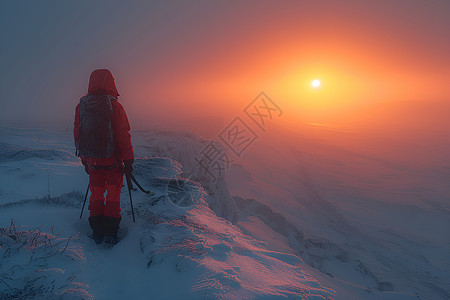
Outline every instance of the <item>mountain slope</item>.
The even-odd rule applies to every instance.
[[[15,296],[39,298],[61,297],[65,299],[121,299],[125,297],[132,299],[200,299],[284,298],[331,299],[335,291],[322,285],[303,268],[306,264],[296,255],[267,250],[263,243],[242,233],[240,229],[228,221],[217,216],[207,205],[207,193],[197,182],[181,177],[181,164],[169,158],[156,157],[148,159],[141,159],[136,161],[136,176],[141,183],[154,192],[152,196],[137,192],[133,194],[136,218],[136,223],[131,222],[127,191],[122,193],[122,204],[123,219],[119,234],[121,241],[113,248],[99,247],[87,236],[90,231],[86,215],[82,220],[78,218],[84,194],[80,191],[65,193],[55,196],[46,195],[20,200],[2,193],[0,208],[0,254],[3,258],[1,262],[0,285],[1,296],[6,298]],[[14,164],[47,164],[46,158],[35,155],[35,150],[28,148],[20,150],[25,154],[18,160],[4,159],[1,163],[3,170],[2,179],[17,180],[28,170],[24,168],[13,174],[9,172]],[[69,182],[72,177],[82,176],[82,166],[74,167],[71,160],[56,160],[59,165],[57,172]],[[44,177],[52,187],[53,169],[49,168],[49,175],[44,172],[32,177]],[[38,185],[31,185],[29,193]],[[78,179],[73,187],[77,191]],[[181,185],[171,185],[174,181]]]

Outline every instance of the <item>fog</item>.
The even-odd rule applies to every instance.
[[[17,267],[18,255],[29,251],[8,237],[4,248],[4,295],[23,295],[20,285],[31,292],[46,290],[59,293],[54,280],[40,271],[50,271],[70,280],[63,288],[72,293],[71,280],[78,291],[91,290],[95,297],[112,298],[131,292],[129,299],[151,294],[156,297],[173,298],[235,297],[296,297],[299,288],[315,286],[298,297],[310,297],[322,286],[336,290],[336,299],[449,299],[450,155],[450,0],[367,1],[353,0],[295,1],[32,1],[0,1],[0,220],[15,231],[25,225],[38,231],[45,224],[55,232],[76,236],[79,252],[87,255],[86,265],[72,259],[66,273],[66,263],[35,272],[36,263]],[[81,161],[74,155],[73,126],[76,105],[87,91],[90,72],[103,67],[112,72],[131,126],[135,176],[150,195],[122,188],[122,241],[106,256],[89,238],[87,217],[77,219],[88,181]],[[190,186],[193,179],[209,201],[200,211],[183,205],[187,190],[172,197],[171,185]],[[266,247],[270,262],[281,260],[281,264],[252,267],[254,262],[262,263],[260,245]],[[297,283],[288,271],[292,268],[310,273],[314,281],[304,276]],[[132,223],[127,201],[133,193],[137,223]],[[250,250],[241,233],[256,239]],[[322,83],[318,88],[310,84],[316,79]],[[97,278],[98,270],[111,276]]]
[[[187,130],[213,140],[236,117],[246,118],[244,110],[263,90],[280,109],[283,115],[270,120],[270,127],[277,132],[306,132],[331,143],[358,152],[399,161],[411,156],[408,162],[418,163],[426,157],[433,156],[433,165],[445,157],[449,130],[450,94],[448,83],[450,76],[450,39],[448,35],[450,4],[445,1],[435,1],[425,4],[419,1],[371,4],[355,1],[325,2],[287,1],[276,5],[270,2],[255,3],[194,1],[154,2],[129,2],[109,1],[65,3],[23,1],[25,2],[0,4],[0,23],[2,46],[0,50],[0,117],[1,125],[55,128],[71,131],[73,124],[74,108],[87,90],[90,73],[97,68],[109,68],[115,77],[120,101],[127,111],[132,131],[143,129]],[[316,77],[323,81],[323,86],[315,91],[309,83]],[[259,138],[259,143],[272,143],[271,139]],[[292,137],[288,143],[296,147],[296,139]],[[415,151],[407,150],[412,141]],[[398,146],[389,148],[387,140]]]
[[[176,127],[211,128],[218,130],[243,110],[261,91],[265,91],[284,111],[283,123],[308,122],[329,123],[345,112],[370,107],[377,102],[448,99],[449,61],[450,42],[448,36],[450,4],[446,1],[435,1],[425,4],[421,1],[362,4],[358,1],[327,1],[315,3],[305,1],[226,3],[203,1],[142,2],[99,1],[95,2],[57,3],[50,1],[22,1],[0,3],[0,62],[0,120],[38,123],[53,122],[68,124],[72,122],[75,106],[87,89],[89,75],[95,68],[108,68],[113,72],[120,95],[119,99],[127,110],[132,127]],[[303,85],[315,77],[327,77],[328,87],[324,85],[322,94],[312,95],[310,86]]]

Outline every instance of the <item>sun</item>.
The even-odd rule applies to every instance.
[[[311,84],[313,84],[311,85],[315,88],[318,88],[321,84],[320,80],[318,79],[314,79]]]

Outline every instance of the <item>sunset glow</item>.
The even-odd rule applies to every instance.
[[[319,79],[315,79],[312,81],[312,85],[314,88],[318,88],[321,84],[320,80]]]
[[[25,1],[0,1],[0,216],[1,298],[29,298],[155,299],[338,299],[450,299],[450,234],[450,33],[450,0],[360,1],[355,0],[169,1]]]

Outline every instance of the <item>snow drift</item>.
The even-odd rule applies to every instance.
[[[60,245],[55,248],[46,245],[36,248],[33,255],[13,243],[14,239],[2,236],[1,258],[9,247],[15,254],[0,261],[4,281],[0,281],[0,291],[6,295],[21,295],[20,290],[47,298],[52,295],[60,297],[110,299],[152,297],[158,299],[235,298],[311,298],[360,299],[449,299],[448,223],[448,171],[448,160],[419,154],[414,143],[393,144],[394,137],[371,141],[364,135],[332,128],[309,126],[292,135],[265,136],[268,142],[246,152],[245,160],[232,162],[228,175],[213,181],[203,177],[195,167],[195,155],[210,142],[194,134],[181,132],[141,131],[133,133],[136,154],[135,177],[154,194],[133,193],[137,222],[132,224],[127,191],[123,188],[122,207],[121,242],[112,249],[99,247],[88,238],[90,230],[87,219],[78,220],[87,182],[82,166],[72,154],[73,143],[70,131],[63,132],[34,129],[1,128],[0,169],[0,226],[4,233],[11,229],[10,219],[14,220],[19,232],[26,231],[34,237],[36,227],[50,239],[53,246],[58,240],[70,241],[66,249],[79,249],[80,256],[72,257]],[[39,266],[29,262],[29,257],[40,257]],[[34,271],[45,268],[47,281]],[[428,143],[425,150],[435,150],[436,144]],[[22,261],[21,268],[13,267],[16,261]],[[13,285],[7,278],[15,279]]]
[[[152,191],[152,195],[134,192],[136,223],[131,222],[127,192],[122,193],[122,204],[123,219],[119,234],[121,241],[113,248],[98,247],[88,236],[90,229],[86,219],[79,221],[78,217],[84,196],[81,187],[74,186],[74,192],[61,193],[57,196],[43,195],[19,200],[3,195],[0,207],[0,254],[1,259],[0,285],[1,297],[84,299],[119,299],[125,296],[131,300],[150,297],[157,299],[203,299],[284,298],[331,299],[334,294],[333,290],[322,285],[304,269],[305,263],[298,257],[292,254],[268,250],[265,243],[246,235],[233,223],[218,216],[210,207],[217,209],[230,219],[236,221],[234,200],[225,198],[227,205],[214,205],[215,201],[221,201],[219,196],[213,200],[201,183],[182,176],[183,165],[167,156],[136,160],[135,175],[141,183]],[[21,149],[21,159],[5,159],[2,163],[8,170],[13,163],[41,163],[44,159],[53,160],[55,156],[43,157],[35,154],[33,149]],[[63,165],[67,181],[72,177],[83,176],[82,165],[74,168],[71,160],[60,157],[59,163]],[[230,194],[223,184],[214,195]],[[8,219],[13,219],[15,223],[5,224]],[[49,176],[49,186],[53,184]],[[8,144],[6,150],[13,148]],[[79,182],[73,179],[72,184]],[[217,187],[211,184],[210,189]]]

